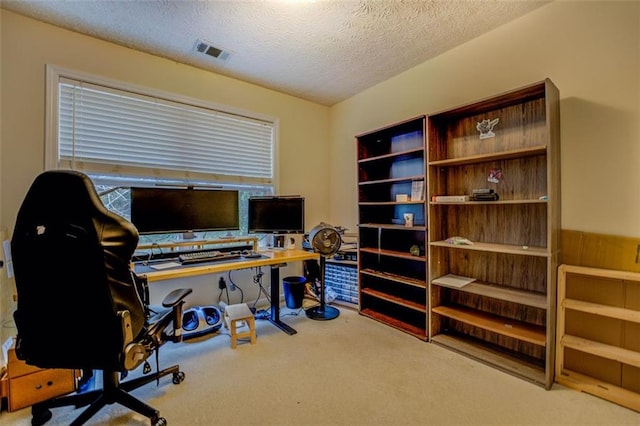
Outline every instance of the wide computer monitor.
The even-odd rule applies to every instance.
[[[153,188],[133,187],[131,191],[131,221],[141,234],[174,233],[182,233],[186,235],[198,231],[226,231],[239,229],[239,201],[238,191],[230,190],[179,188]]]
[[[265,196],[261,197],[251,197],[248,201],[248,232],[255,234],[263,233],[266,234],[303,234],[305,230],[304,211],[304,198],[299,196]]]

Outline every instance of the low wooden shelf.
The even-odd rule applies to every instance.
[[[555,381],[566,386],[606,399],[640,412],[640,340],[637,335],[640,328],[640,273],[563,264],[558,269],[558,293],[556,374]]]
[[[179,241],[144,244],[138,245],[137,250],[146,250],[168,248],[173,251],[173,250],[184,247],[196,247],[200,249],[210,246],[216,246],[243,243],[252,244],[254,252],[258,250],[258,237],[230,237],[232,238],[204,239],[183,240]]]

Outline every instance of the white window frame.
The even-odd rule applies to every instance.
[[[272,171],[272,178],[270,183],[263,183],[262,186],[270,186],[277,194],[278,178],[278,148],[279,120],[274,117],[230,107],[177,94],[132,84],[65,68],[54,65],[46,64],[46,119],[45,142],[45,170],[60,169],[59,158],[58,124],[59,120],[58,112],[59,98],[59,81],[64,78],[81,81],[118,90],[167,100],[197,107],[250,118],[251,119],[273,123]],[[189,177],[187,172],[180,181],[185,183],[200,182],[198,178]],[[166,177],[150,174],[144,177],[162,179]],[[87,174],[101,174],[102,170],[94,169]],[[111,170],[106,174],[117,177],[117,171]],[[216,179],[209,179],[210,183],[215,184]],[[248,183],[246,187],[251,187],[255,184]],[[235,183],[244,187],[240,181]],[[135,178],[135,176],[127,175],[126,177]],[[175,177],[169,180],[176,181]]]

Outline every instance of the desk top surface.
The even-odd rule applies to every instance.
[[[174,265],[164,269],[155,269],[148,265],[134,264],[136,274],[145,274],[149,282],[154,281],[225,272],[231,270],[245,269],[265,266],[276,265],[282,263],[315,259],[319,259],[319,255],[313,252],[302,250],[270,250],[258,252],[263,256],[260,258],[242,258],[225,261],[217,261],[197,264],[181,265],[174,261]],[[155,265],[162,267],[162,262]]]

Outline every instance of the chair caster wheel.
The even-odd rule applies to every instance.
[[[36,409],[35,406],[32,410],[32,415],[31,426],[40,426],[44,424],[52,418],[52,413],[50,409]]]
[[[159,417],[155,422],[153,425],[154,426],[166,426],[167,424],[167,422],[165,418],[161,417]]]
[[[175,384],[179,384],[183,382],[185,378],[185,373],[181,371],[179,371],[173,374],[172,382]]]

